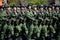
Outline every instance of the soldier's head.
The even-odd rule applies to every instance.
[[[44,10],[44,6],[42,5],[40,5],[40,10],[43,11]]]
[[[56,10],[59,10],[59,7],[57,5]]]
[[[25,6],[23,4],[21,7],[21,10],[25,10]]]
[[[0,6],[0,11],[3,11],[4,10],[2,6]]]
[[[8,5],[7,10],[11,10],[12,9],[10,5],[9,7]]]
[[[52,10],[52,6],[50,5],[48,8],[49,12],[50,11]]]
[[[1,8],[2,8],[0,5],[0,10],[1,12]]]
[[[48,10],[48,6],[49,6],[47,3],[45,6],[44,4],[44,9],[47,10]]]
[[[52,7],[53,11],[55,8],[54,4]]]
[[[20,10],[20,6],[16,6],[18,7],[15,9]]]
[[[13,9],[15,12],[17,10],[16,6],[14,6]]]
[[[50,12],[52,9],[51,7],[48,8]]]
[[[36,10],[37,10],[37,5],[33,5],[33,9]]]
[[[60,5],[55,5],[56,10],[59,10],[60,6]]]
[[[25,5],[25,10],[27,10],[27,5]]]
[[[45,7],[45,10],[49,9],[47,8],[49,7]]]
[[[29,9],[32,9],[32,5],[27,5],[28,10]]]

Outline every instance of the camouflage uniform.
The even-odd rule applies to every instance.
[[[8,6],[6,11],[7,15],[7,25],[8,25],[7,29],[8,31],[6,31],[6,36],[9,38],[11,38],[14,34],[14,26],[11,24],[12,20],[11,22],[12,12],[13,14],[11,7],[12,6]],[[8,32],[8,35],[7,33]]]
[[[26,13],[25,6],[23,5],[21,5],[21,14],[20,18],[22,26],[21,28],[22,30],[21,34],[22,32],[22,39],[25,40],[27,36],[26,36],[28,33],[28,29],[26,25]]]
[[[31,40],[31,35],[32,37],[34,27],[33,22],[35,19],[33,17],[34,15],[32,9],[29,7],[32,7],[30,5],[28,7],[31,9],[28,9],[26,13],[27,21],[27,25],[28,31],[27,38],[28,36],[27,40]]]
[[[60,5],[55,5],[56,9],[57,19],[58,17],[57,24],[57,28],[56,32],[57,36],[56,35],[56,40],[60,40],[60,30],[59,32],[60,28],[60,20],[59,22],[60,18],[60,10],[59,9]]]
[[[3,7],[0,15],[1,15],[2,22],[1,31],[1,38],[4,39],[5,31],[6,31],[6,27],[4,27],[7,19],[6,17],[7,15],[6,10],[2,10],[5,8]]]
[[[41,5],[39,16],[39,20],[40,24],[39,22],[40,26],[39,24],[40,35],[40,37],[43,29],[43,35],[42,33],[43,38],[45,36],[47,36],[47,25],[45,25],[46,21],[45,19],[46,17],[46,13],[44,9],[43,10],[43,5]]]
[[[34,27],[33,31],[33,35],[35,39],[39,37],[38,33],[39,34],[38,22],[38,17],[39,11],[37,9],[37,5],[33,5],[33,10],[34,8],[33,12],[33,16],[34,14],[33,19],[36,19],[34,20],[33,21]]]
[[[49,36],[50,34],[49,38],[50,36],[52,40],[52,38],[56,32],[55,29],[52,24],[53,24],[53,12],[51,8],[53,6],[50,5],[48,10],[49,10],[48,18],[49,20],[48,26],[49,30]]]

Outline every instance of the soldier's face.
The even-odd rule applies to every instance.
[[[16,7],[14,7],[14,10],[16,10]]]
[[[0,9],[3,11],[3,8]]]
[[[56,8],[54,7],[53,5],[52,9]]]
[[[44,8],[47,10],[47,7]]]
[[[18,10],[20,10],[19,6],[17,9]]]
[[[53,9],[49,8],[50,11]]]
[[[37,10],[37,7],[35,7],[34,10]]]
[[[26,6],[25,9],[27,9]]]
[[[31,6],[27,7],[30,9],[31,9]]]
[[[23,10],[24,10],[24,7],[20,8]]]
[[[8,9],[9,10],[11,10],[10,6]]]
[[[43,11],[44,10],[43,7],[39,9]]]
[[[0,9],[2,12],[3,10],[3,8]]]
[[[56,7],[56,10],[59,10],[59,7]]]

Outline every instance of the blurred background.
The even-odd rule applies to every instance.
[[[27,5],[28,4],[59,4],[60,2],[60,0],[0,0],[0,5],[8,5],[19,4],[23,4]]]

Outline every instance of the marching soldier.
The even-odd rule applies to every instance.
[[[37,9],[37,5],[33,5],[33,15],[34,13],[33,19],[36,19],[34,20],[33,20],[34,28],[33,35],[35,39],[39,37],[38,33],[39,34],[38,22],[38,17],[39,11]]]
[[[14,34],[14,28],[12,24],[11,25],[12,19],[11,21],[12,15],[13,11],[12,13],[12,7],[11,6],[7,6],[7,11],[6,9],[7,17],[7,24],[8,26],[6,30],[6,34],[8,38],[11,38]],[[7,34],[7,32],[8,32],[8,33]]]
[[[1,17],[0,15],[2,21],[1,32],[1,40],[3,40],[5,35],[5,31],[7,31],[5,29],[7,28],[5,27],[4,27],[7,20],[6,16],[7,16],[6,10],[4,10],[4,5],[1,9],[1,15],[0,13]]]
[[[56,13],[58,18],[57,22],[58,20],[57,24],[57,28],[56,32],[57,36],[56,38],[58,39],[55,40],[60,40],[60,30],[59,32],[60,28],[59,25],[60,27],[60,20],[59,22],[60,18],[60,5],[55,5],[56,9]]]
[[[45,22],[46,28],[46,35],[45,39],[48,40],[49,40],[49,33],[48,35],[49,31],[48,28],[50,19],[48,17],[49,13],[48,9],[49,5],[45,5],[45,10],[46,16],[45,14],[46,18],[45,17],[46,24]]]
[[[53,10],[52,14],[53,12],[53,20],[52,24],[56,32],[57,28],[58,20],[58,19],[56,11],[56,8],[54,4],[52,7],[52,12]],[[55,40],[57,38],[56,35],[56,33],[54,35]]]
[[[50,29],[49,33],[50,32],[49,36],[50,35],[49,37],[52,37],[54,36],[52,35],[56,33],[55,29],[52,24],[53,22],[53,15],[52,6],[50,5],[48,9],[49,12],[48,17],[49,20],[48,27]],[[51,39],[53,38],[49,38]]]
[[[44,33],[45,35],[46,37],[46,33],[45,33],[46,31],[47,33],[47,29],[44,28],[47,28],[43,26],[45,26],[45,19],[46,15],[43,5],[40,5],[40,10],[38,11],[40,11],[39,15],[39,19],[40,23],[39,22],[40,26],[39,24],[40,32],[41,35],[41,31],[44,30],[45,31]]]
[[[57,14],[55,9],[55,5],[52,6],[52,12],[53,10],[52,14],[53,12],[53,26],[56,30],[56,25],[58,18],[57,19]]]
[[[31,35],[32,37],[34,27],[33,22],[35,19],[33,18],[34,14],[33,13],[32,6],[30,5],[28,5],[28,9],[26,13],[27,21],[27,26],[28,30],[27,37],[28,37],[27,40],[31,40]]]
[[[1,11],[2,7],[0,5],[0,33],[1,31],[0,36],[0,40],[3,40],[4,38],[4,36],[2,32],[2,21],[1,23],[2,19],[2,15],[1,15],[3,11],[2,9]]]
[[[21,16],[20,16],[22,27],[21,26],[22,30],[22,39],[25,40],[26,39],[26,35],[28,32],[28,30],[26,24],[26,13],[25,6],[23,5],[21,5]]]
[[[17,7],[17,13],[18,15],[16,21],[17,19],[16,23],[18,27],[17,27],[19,31],[17,32],[21,33],[21,25],[20,27],[21,23],[21,19],[20,21],[21,17],[20,19],[21,15],[21,9],[19,5]],[[20,35],[20,34],[19,33],[19,35]]]
[[[17,26],[19,21],[18,18],[17,7],[15,4],[13,7],[12,19],[12,22],[14,23],[12,23],[14,27],[14,34],[13,38],[14,36],[13,40],[18,40],[16,39],[19,35],[19,31],[21,31],[17,28],[20,26]]]

